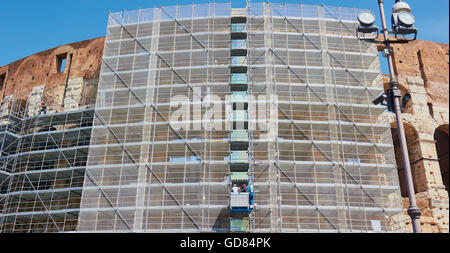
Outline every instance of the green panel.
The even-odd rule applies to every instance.
[[[232,24],[231,27],[231,32],[234,33],[245,33],[246,31],[246,24],[244,23],[238,23],[236,24]]]
[[[246,91],[236,91],[231,93],[231,101],[235,103],[238,102],[248,102],[248,95]]]
[[[247,49],[247,41],[245,40],[232,40],[231,43],[231,49]]]
[[[248,82],[248,78],[246,73],[233,74],[232,72],[231,77],[231,84],[247,84]]]
[[[238,66],[247,65],[247,57],[243,56],[232,56],[231,59],[231,65],[234,66]]]
[[[249,219],[248,217],[240,218],[233,218],[232,216],[230,226],[230,230],[235,232],[242,231],[249,231]]]
[[[248,135],[248,131],[244,130],[233,130],[231,133],[231,141],[236,142],[248,142],[249,140]]]
[[[231,162],[249,163],[248,162],[248,152],[246,151],[232,151],[231,154]]]
[[[249,176],[247,172],[232,172],[231,175],[231,180],[234,181],[248,181],[249,177]]]
[[[234,111],[233,112],[233,121],[247,121],[248,119],[248,111],[244,110],[236,110]]]

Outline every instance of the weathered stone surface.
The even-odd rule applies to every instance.
[[[79,109],[81,100],[82,98],[84,82],[83,78],[76,78],[74,79],[70,79],[66,87],[66,91],[64,99],[64,111],[68,111],[77,110]]]
[[[408,149],[416,195],[417,205],[421,208],[422,214],[421,219],[422,231],[428,233],[448,233],[449,209],[448,189],[444,184],[442,171],[446,171],[448,177],[448,159],[443,163],[437,162],[439,158],[435,143],[443,140],[435,139],[435,131],[439,128],[446,129],[448,139],[449,109],[449,49],[448,45],[423,41],[415,41],[407,44],[393,45],[394,67],[395,71],[398,76],[399,87],[403,94],[410,93],[411,99],[403,110],[403,118],[408,145]],[[409,231],[412,231],[411,221],[407,214],[409,204],[405,189],[402,190],[405,220]],[[389,123],[396,129],[396,121],[394,113],[386,113],[379,117],[380,122]],[[393,133],[396,152],[397,166],[403,168],[398,141],[394,129]],[[385,89],[389,88],[389,76],[384,76]],[[401,171],[399,179],[403,188],[404,175]]]
[[[100,72],[101,62],[105,37],[94,39],[74,43],[44,51],[17,61],[6,66],[0,67],[0,75],[5,76],[5,80],[0,95],[0,102],[5,96],[14,95],[18,98],[27,99],[30,97],[34,87],[44,85],[44,92],[43,96],[48,104],[48,111],[64,111],[64,106],[63,102],[65,85],[71,80],[81,78],[86,82],[92,80],[97,80]],[[66,57],[66,67],[61,73],[58,67],[58,57]]]
[[[42,98],[44,90],[44,85],[39,85],[41,86],[35,86],[31,91],[28,98],[28,115],[31,116],[37,115],[41,109]]]

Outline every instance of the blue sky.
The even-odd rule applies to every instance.
[[[0,67],[7,64],[38,52],[69,43],[97,37],[104,36],[106,30],[107,16],[109,11],[131,10],[141,8],[149,8],[162,5],[167,6],[179,4],[204,3],[213,2],[206,0],[167,0],[163,1],[147,0],[68,0],[64,1],[56,0],[17,0],[2,2],[0,20],[3,25],[0,34]],[[435,41],[449,44],[449,0],[426,1],[422,0],[408,0],[416,19],[416,25],[419,29],[418,39]],[[370,9],[379,17],[377,0],[326,0],[318,1],[308,0],[296,1],[286,0],[278,1],[274,0],[269,2],[285,3],[297,3],[349,7],[354,7],[362,9]],[[394,0],[385,0],[386,17],[390,17],[391,10]],[[232,0],[232,7],[244,7],[246,1],[242,0],[238,1]],[[228,2],[230,1],[217,0],[214,2]]]

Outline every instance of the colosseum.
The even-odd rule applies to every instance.
[[[177,11],[170,7],[110,13],[107,36],[61,46],[38,53],[0,67],[1,122],[0,127],[0,229],[1,233],[102,232],[412,232],[411,220],[407,214],[408,201],[394,113],[371,103],[372,95],[389,88],[389,77],[380,73],[379,53],[384,47],[361,42],[355,36],[357,10],[333,7],[253,3],[246,9],[231,8],[230,4],[188,5]],[[393,46],[394,67],[404,97],[402,108],[416,198],[421,211],[422,233],[449,233],[449,219],[449,45],[429,41],[416,40]],[[201,122],[201,129],[181,129],[172,122],[171,97],[185,95],[189,105],[203,113],[207,113],[198,94],[214,95],[229,112],[217,119],[188,118],[189,123]],[[256,189],[245,196],[252,206],[233,210],[232,185],[244,183]],[[254,129],[257,102],[251,100],[261,93],[265,95],[267,129]],[[230,125],[224,129],[210,130],[215,121]]]

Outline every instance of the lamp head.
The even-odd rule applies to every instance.
[[[376,20],[376,17],[371,11],[365,10],[366,11],[362,11],[359,13],[357,18],[360,24],[364,26],[370,26],[374,24]]]
[[[378,36],[378,27],[374,25],[375,21],[376,21],[376,17],[371,11],[365,10],[359,13],[357,17],[359,24],[357,27],[357,36],[359,39],[359,33],[367,34],[371,34],[375,32],[377,32],[377,36]],[[376,38],[377,37],[371,37],[365,39],[372,39],[372,40]]]
[[[412,13],[411,14],[411,9],[409,5],[405,2],[401,1],[396,1],[392,9],[392,27],[395,34],[397,37],[397,34],[403,35],[414,34],[414,39],[416,38],[417,34],[417,29],[418,28],[414,27],[415,19]]]
[[[415,21],[414,15],[409,12],[403,11],[399,13],[398,13],[397,17],[399,22],[399,25],[404,25],[402,26],[410,27],[414,25]]]
[[[405,2],[401,1],[399,1],[395,3],[392,9],[392,13],[399,13],[404,11],[407,12],[411,13],[411,9],[409,5]]]

